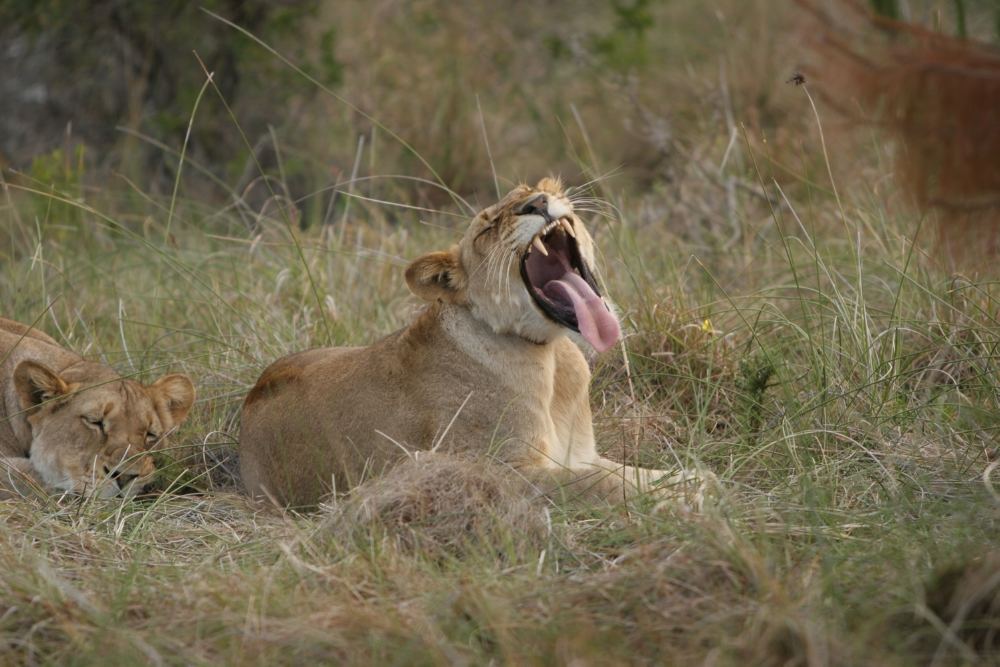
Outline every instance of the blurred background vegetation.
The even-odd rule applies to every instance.
[[[427,165],[450,187],[462,195],[493,190],[488,148],[501,174],[509,178],[531,178],[550,171],[574,176],[589,154],[601,156],[604,167],[621,167],[637,189],[670,181],[690,158],[686,137],[738,115],[755,136],[779,136],[785,123],[782,84],[810,55],[791,44],[755,37],[799,29],[784,9],[755,0],[711,6],[677,0],[551,0],[544,2],[452,3],[441,0],[385,1],[361,4],[302,0],[227,0],[144,2],[126,1],[0,0],[0,65],[7,74],[0,81],[0,165],[25,170],[40,181],[77,178],[81,169],[100,179],[117,172],[156,192],[171,187],[190,120],[197,114],[185,147],[187,157],[239,193],[265,172],[281,178],[298,200],[348,176],[391,172],[434,179]],[[959,35],[994,40],[1000,23],[998,0],[871,0],[871,7],[883,15]],[[320,218],[329,207],[319,197],[303,199],[306,223]],[[199,198],[228,195],[204,178],[187,184]],[[708,66],[713,75],[701,80],[677,77],[680,63],[690,73]],[[439,190],[415,187],[428,204],[448,201]],[[724,47],[733,40],[754,45],[751,52],[736,53]],[[261,41],[301,68],[297,73],[256,40]],[[408,149],[379,130],[387,128],[406,140]],[[207,71],[214,73],[211,90],[203,91]]]
[[[676,0],[549,0],[545,2],[453,3],[440,0],[384,0],[362,4],[318,0],[166,2],[33,0],[0,0],[0,101],[0,164],[28,174],[37,182],[74,188],[115,174],[149,193],[169,192],[176,178],[181,149],[202,174],[182,183],[190,198],[217,202],[245,195],[257,209],[276,193],[260,184],[274,178],[298,205],[302,225],[335,218],[346,202],[327,188],[357,176],[399,174],[436,180],[465,196],[495,192],[490,160],[507,180],[530,179],[549,171],[575,178],[587,169],[621,170],[631,191],[670,186],[700,158],[691,140],[737,118],[752,138],[769,137],[778,159],[796,120],[788,116],[786,79],[815,56],[816,35],[784,7],[758,0],[706,4]],[[870,0],[870,7],[882,15],[960,37],[995,42],[1000,23],[998,0]],[[381,192],[433,207],[451,201],[442,190],[412,182],[382,186]],[[799,3],[842,11],[859,1]],[[839,86],[833,92],[838,99],[852,92]],[[859,35],[838,35],[854,44]]]
[[[258,174],[243,138],[219,97],[225,98],[262,165],[274,171],[280,153],[284,174],[302,194],[353,171],[356,158],[363,153],[360,173],[391,172],[430,177],[414,155],[380,132],[363,110],[406,139],[454,190],[464,194],[493,188],[483,135],[483,121],[501,174],[526,178],[551,171],[575,174],[580,160],[566,144],[582,151],[584,127],[594,151],[611,165],[622,165],[643,184],[668,178],[675,159],[675,124],[700,119],[673,117],[671,97],[711,94],[715,80],[696,91],[665,78],[662,62],[717,60],[719,44],[701,38],[690,22],[739,26],[748,10],[733,4],[724,17],[688,3],[642,0],[486,3],[453,3],[436,0],[358,4],[297,0],[283,2],[215,0],[199,3],[88,2],[3,0],[0,63],[9,74],[0,84],[6,110],[0,117],[0,154],[5,164],[24,170],[39,159],[37,177],[51,177],[50,158],[78,163],[81,155],[86,170],[138,176],[161,188],[172,181],[178,160],[165,149],[179,151],[206,77],[199,60],[213,73],[215,88],[202,99],[187,147],[188,157],[238,189]],[[766,113],[768,90],[794,63],[778,61],[773,47],[761,43],[764,86],[745,102],[761,106],[764,127],[781,120]],[[239,31],[213,17],[209,12],[225,17],[273,47],[323,85],[358,108],[340,104]]]

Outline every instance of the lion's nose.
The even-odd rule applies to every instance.
[[[125,489],[128,484],[139,477],[139,474],[121,471],[117,469],[111,469],[105,466],[105,474],[115,481],[120,489]]]
[[[523,204],[519,210],[519,215],[537,215],[541,216],[547,220],[549,219],[548,206],[548,201],[546,195],[540,194]]]

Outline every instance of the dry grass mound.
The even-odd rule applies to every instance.
[[[510,469],[484,459],[433,453],[419,453],[416,457],[407,459],[384,475],[360,485],[347,497],[327,506],[330,513],[328,526],[339,539],[384,539],[403,551],[416,552],[433,557],[460,556],[488,544],[488,548],[511,547],[518,551],[543,545],[550,531],[544,503],[530,484]]]

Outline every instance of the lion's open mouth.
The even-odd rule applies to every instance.
[[[581,256],[576,239],[571,235],[572,227],[568,220],[550,221],[532,241],[521,260],[521,275],[528,292],[545,315],[554,321],[579,333],[600,353],[608,349],[620,338],[620,327],[617,319],[611,312],[601,297],[594,277]]]

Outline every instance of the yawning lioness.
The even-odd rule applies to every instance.
[[[417,258],[405,272],[409,288],[429,305],[409,326],[367,347],[314,349],[282,358],[266,369],[244,402],[240,440],[242,476],[248,492],[294,506],[311,506],[333,490],[346,490],[367,475],[376,474],[410,450],[486,451],[530,475],[541,474],[620,494],[662,485],[666,472],[625,466],[597,455],[588,396],[590,373],[585,357],[566,334],[575,331],[599,353],[610,349],[620,338],[619,322],[601,295],[594,273],[594,244],[558,180],[544,179],[535,187],[520,185],[496,204],[477,214],[458,245]]]

